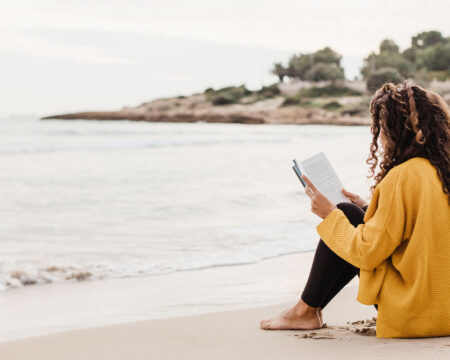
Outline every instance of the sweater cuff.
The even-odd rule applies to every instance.
[[[316,227],[316,229],[318,233],[322,239],[326,238],[326,234],[330,232],[328,231],[333,228],[333,226],[342,216],[346,217],[346,216],[343,211],[338,208],[336,208],[329,213]]]

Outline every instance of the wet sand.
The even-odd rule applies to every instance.
[[[26,288],[0,294],[0,315],[4,321],[0,328],[0,359],[16,360],[91,359],[101,360],[128,359],[289,359],[297,358],[324,359],[362,358],[371,359],[442,359],[450,357],[450,337],[423,339],[379,339],[374,336],[375,308],[356,303],[357,281],[353,281],[324,309],[324,320],[327,326],[314,331],[264,331],[259,328],[259,321],[274,315],[295,303],[308,274],[312,253],[305,253],[268,260],[256,264],[225,267],[178,273],[162,276],[87,282],[78,284],[57,284]],[[260,304],[268,304],[279,298],[278,304],[261,306],[254,302],[255,294],[262,298]],[[212,291],[222,296],[222,300],[211,295]],[[193,314],[188,316],[178,316],[178,314]],[[266,293],[267,297],[259,296]]]

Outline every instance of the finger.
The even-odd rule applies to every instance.
[[[309,179],[306,175],[302,175],[302,178],[312,190],[314,192],[318,191],[317,190],[317,189],[314,185]]]
[[[350,193],[346,192],[348,193],[344,193],[344,197],[345,196],[351,200],[352,202],[355,201],[356,201],[357,197],[355,194]]]
[[[305,188],[305,191],[307,195],[311,198],[313,194],[313,192],[309,186]]]
[[[342,191],[344,194],[350,197],[354,197],[356,195],[348,191],[343,188]]]

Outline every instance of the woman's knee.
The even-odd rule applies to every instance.
[[[364,217],[365,213],[363,209],[357,205],[350,202],[341,202],[336,205],[339,209],[343,211],[346,216],[352,224],[352,225],[356,226],[359,224],[364,223]]]
[[[344,211],[350,211],[350,209],[356,209],[354,208],[362,209],[357,205],[355,204],[350,202],[344,201],[345,202],[341,202],[336,205],[339,208]]]

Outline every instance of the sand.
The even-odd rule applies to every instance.
[[[247,265],[216,267],[198,270],[177,272],[169,274],[95,281],[90,281],[31,286],[0,293],[0,342],[64,331],[145,320],[191,315],[228,310],[242,309],[286,302],[296,299],[306,280],[312,260],[312,252],[278,257]]]
[[[374,307],[356,303],[357,284],[355,280],[335,298],[324,311],[325,328],[312,331],[264,331],[259,328],[259,321],[274,315],[295,303],[299,288],[305,281],[312,254],[299,254],[265,261],[251,265],[226,267],[179,273],[165,276],[31,287],[0,294],[2,325],[0,335],[0,359],[15,360],[90,359],[103,360],[126,359],[318,359],[450,359],[450,337],[422,339],[380,339],[373,336],[373,317],[377,316]],[[292,301],[268,306],[250,306],[252,293],[271,290],[280,296],[269,296],[263,299],[267,304],[276,299],[288,299]],[[167,308],[158,306],[157,302],[168,298],[156,298],[157,290],[164,290],[163,283],[166,289],[172,288],[174,298],[185,294],[186,299],[178,303],[173,300]],[[186,310],[181,304],[191,304],[194,298],[196,305],[203,304],[196,312],[215,311],[207,313],[185,316],[176,316],[177,312],[166,312],[169,307]],[[219,285],[222,292],[218,295],[230,294],[231,302],[204,296]],[[127,291],[127,302],[116,301],[117,293]],[[245,309],[221,311],[216,309],[240,308],[244,305]],[[13,336],[7,334],[7,327],[12,328]],[[193,298],[195,292],[203,290]]]
[[[450,338],[412,339],[380,339],[373,336],[362,336],[352,331],[359,326],[346,324],[348,319],[369,318],[373,315],[373,309],[354,304],[355,287],[350,287],[345,289],[336,301],[331,304],[325,316],[328,326],[322,329],[313,331],[266,331],[259,329],[258,323],[261,318],[272,315],[285,308],[288,304],[175,318],[135,322],[126,324],[66,332],[8,342],[0,344],[0,358],[9,360],[20,359],[86,359],[107,360],[122,359],[292,359],[298,358],[319,359],[346,359],[350,358],[371,359],[444,359],[450,357]],[[313,333],[317,335],[305,337]]]

